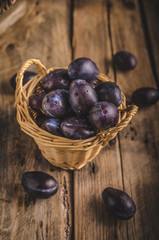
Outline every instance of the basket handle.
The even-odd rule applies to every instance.
[[[40,61],[41,60],[35,59],[28,59],[21,67],[18,73],[17,74],[16,81],[17,85],[17,89],[21,89],[23,86],[23,77],[25,72],[27,68],[33,64],[37,65],[39,73],[40,74],[44,76],[46,75],[47,71],[45,67]]]
[[[125,127],[126,127],[131,120],[133,116],[137,113],[138,109],[139,108],[135,105],[130,105],[125,108],[118,110],[121,112],[126,112],[126,117],[123,119],[122,119],[120,123],[119,123],[114,127],[104,131],[100,132],[99,135],[101,142],[99,142],[103,145],[101,146],[105,146],[109,141],[109,136],[110,134],[114,134],[115,135]],[[110,141],[112,138],[111,136]]]

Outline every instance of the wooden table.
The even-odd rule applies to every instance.
[[[0,240],[64,240],[68,239],[83,240],[155,240],[159,239],[159,114],[159,102],[153,106],[139,111],[128,126],[119,134],[116,144],[112,146],[107,145],[93,161],[78,171],[65,171],[54,167],[43,158],[34,140],[21,131],[16,119],[16,113],[14,107],[14,91],[10,85],[10,79],[13,74],[18,71],[21,65],[29,58],[38,58],[48,68],[55,66],[66,66],[75,58],[84,56],[89,57],[98,64],[100,71],[105,73],[118,84],[129,100],[133,91],[137,88],[144,86],[159,87],[159,56],[158,11],[159,5],[157,0],[152,1],[146,0],[113,0],[109,1],[99,0],[50,0],[24,1],[20,0],[0,18],[0,148]],[[40,170],[48,173],[55,177],[59,184],[58,193],[53,197],[46,200],[33,200],[24,190],[21,184],[21,177],[24,171]],[[108,186],[125,190],[136,202],[137,209],[134,218],[127,221],[117,220],[109,214],[105,208],[101,193]],[[137,66],[133,71],[121,72],[116,69],[112,57],[118,50],[126,50],[132,52],[136,57],[138,62]]]

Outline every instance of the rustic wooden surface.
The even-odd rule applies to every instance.
[[[125,129],[119,134],[116,144],[112,146],[107,145],[93,161],[78,171],[65,171],[51,166],[42,156],[33,140],[21,131],[16,121],[15,109],[13,108],[14,100],[14,91],[10,85],[10,78],[28,58],[39,58],[47,68],[54,66],[67,66],[71,60],[82,56],[89,57],[97,63],[101,72],[105,73],[118,84],[129,100],[132,93],[137,87],[148,86],[157,87],[159,74],[158,69],[159,59],[158,8],[157,0],[150,1],[138,0],[114,0],[110,1],[100,0],[70,0],[24,1],[20,0],[0,18],[0,153],[0,214],[1,218],[0,225],[0,240],[7,240],[75,240],[132,240],[159,240],[159,209],[158,205],[159,199],[159,127],[159,103],[147,109],[140,110],[137,115]],[[31,170],[43,170],[56,178],[59,184],[59,190],[55,196],[47,200],[34,200],[25,193],[21,184],[22,173]],[[137,210],[134,218],[127,221],[120,221],[108,214],[103,203],[101,193],[108,186],[123,189],[136,201]],[[131,52],[136,56],[138,64],[135,70],[127,72],[120,72],[114,65],[112,56],[119,50],[126,50]]]
[[[151,66],[153,70],[155,79],[156,79],[158,85],[159,87],[159,49],[158,45],[159,37],[159,31],[157,31],[157,27],[158,17],[159,1],[155,0],[153,0],[153,4],[151,4],[149,0],[144,1],[142,0],[140,4],[141,4],[142,13],[143,17],[143,22],[146,34],[147,41],[147,45],[149,52],[149,53],[151,60]]]

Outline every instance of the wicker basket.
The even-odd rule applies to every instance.
[[[34,59],[30,59],[25,62],[18,73],[16,79],[17,85],[15,95],[15,106],[17,110],[17,120],[21,127],[21,130],[33,138],[37,144],[43,156],[53,165],[60,168],[70,170],[79,169],[89,162],[94,159],[103,147],[112,139],[116,136],[119,131],[126,127],[129,122],[136,113],[138,109],[136,105],[126,106],[126,100],[124,95],[122,92],[123,99],[121,104],[119,108],[119,121],[116,126],[104,131],[97,133],[96,136],[83,140],[73,140],[66,138],[53,135],[49,133],[38,127],[33,118],[28,106],[29,98],[33,93],[37,91],[37,87],[42,78],[51,71],[59,68],[52,68],[47,70],[41,63],[39,60]],[[27,68],[33,64],[37,65],[39,74],[34,77],[30,80],[22,87],[22,83],[23,75]],[[97,82],[112,81],[105,75],[101,73],[98,78]],[[64,68],[67,69],[67,67]]]

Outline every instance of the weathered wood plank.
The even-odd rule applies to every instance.
[[[1,141],[0,151],[1,155],[0,181],[1,189],[0,198],[1,232],[0,236],[3,240],[14,239],[71,239],[72,229],[72,173],[55,169],[42,157],[34,142],[20,130],[15,118],[15,113],[13,109],[14,93],[9,84],[9,79],[26,59],[34,57],[39,58],[47,67],[67,65],[71,59],[71,52],[69,43],[70,7],[70,1],[38,1],[34,3],[30,0],[25,2],[27,7],[23,9],[23,14],[15,24],[7,24],[7,18],[1,18],[1,24],[5,21],[6,31],[1,32],[0,41],[0,53],[2,61],[0,61],[0,123],[1,127],[0,131]],[[155,240],[159,238],[157,229],[159,221],[158,213],[158,171],[159,167],[158,160],[158,104],[153,107],[139,112],[137,116],[132,122],[120,135],[120,142],[121,150],[119,151],[119,143],[112,147],[108,146],[104,148],[95,160],[80,170],[74,172],[74,239],[109,239],[150,239]],[[137,1],[112,1],[112,8],[107,8],[104,0],[98,1],[90,1],[75,1],[74,10],[74,58],[82,56],[90,57],[98,64],[100,71],[106,73],[113,79],[111,43],[109,33],[110,29],[114,53],[122,49],[132,51],[137,58],[139,64],[134,71],[123,73],[117,71],[117,82],[126,95],[130,96],[133,90],[142,86],[156,86],[148,56],[140,19]],[[137,205],[137,211],[135,217],[127,222],[118,221],[109,215],[105,209],[101,195],[104,188],[110,186],[123,189],[123,182],[125,190],[134,198]],[[22,173],[30,170],[42,170],[49,173],[55,177],[59,183],[59,192],[52,198],[44,201],[31,199],[24,191],[20,181]],[[110,23],[107,22],[110,15]]]
[[[74,240],[94,240],[101,239],[99,240],[114,239],[127,239],[126,230],[126,223],[123,221],[118,221],[109,215],[105,209],[102,198],[102,192],[106,187],[111,186],[118,188],[123,188],[122,183],[121,166],[119,148],[118,147],[118,143],[112,147],[108,146],[103,149],[93,162],[88,164],[79,171],[75,171],[74,176]],[[112,58],[108,24],[108,16],[107,7],[104,1],[88,1],[75,1],[74,8],[74,58],[81,57],[89,57],[96,62],[99,67],[101,72],[107,73],[113,80],[114,77],[112,67]]]
[[[24,16],[26,12],[27,7],[26,6],[26,2],[24,1],[20,2],[19,0],[15,5],[5,12],[4,17],[0,16],[0,35],[4,33],[8,28],[12,26]]]
[[[1,34],[0,43],[0,54],[1,58],[0,65],[0,110],[1,138],[0,151],[1,155],[0,160],[0,184],[1,188],[0,195],[0,213],[1,217],[0,230],[0,238],[4,240],[12,239],[21,240],[30,239],[34,240],[67,239],[71,239],[72,231],[72,172],[59,170],[50,165],[42,156],[33,140],[21,131],[16,121],[15,112],[13,107],[14,101],[14,92],[10,85],[10,78],[28,58],[37,58],[41,60],[44,65],[48,68],[52,66],[66,66],[71,60],[71,54],[69,29],[70,9],[70,1],[53,1],[49,0],[45,1],[29,1],[24,1],[26,8],[26,12],[24,16],[13,25],[7,28],[5,32]],[[55,196],[47,200],[35,200],[31,198],[25,193],[21,183],[21,177],[23,172],[31,170],[40,170],[48,173],[55,177],[59,184],[59,190]],[[0,20],[3,22],[3,15]]]
[[[150,239],[154,240],[159,238],[158,226],[159,222],[158,205],[159,198],[157,194],[159,187],[159,177],[158,173],[159,165],[159,150],[158,146],[159,136],[158,122],[159,116],[159,103],[145,110],[140,110],[139,112],[131,124],[120,133],[120,140],[122,163],[123,168],[124,186],[125,191],[131,195],[135,201],[137,206],[137,210],[134,219],[127,221],[127,231],[128,239],[133,239],[137,240],[142,239]],[[111,16],[111,30],[114,53],[120,50],[126,50],[131,52],[136,56],[138,63],[137,67],[132,71],[122,73],[116,69],[117,83],[129,97],[135,89],[144,86],[149,86],[156,87],[156,83],[152,71],[145,40],[140,18],[138,2],[136,1],[131,1],[131,8],[127,1],[116,1],[112,1]]]
[[[159,7],[159,1],[155,0],[151,1],[151,2],[147,0],[143,1],[143,0],[138,1],[140,2],[141,12],[144,26],[146,31],[147,29],[148,33],[146,36],[148,41],[149,51],[151,51],[150,54],[151,59],[153,66],[154,74],[158,83],[158,87],[159,85],[159,45],[158,47],[159,39],[159,34],[158,27],[159,17],[158,13]]]

